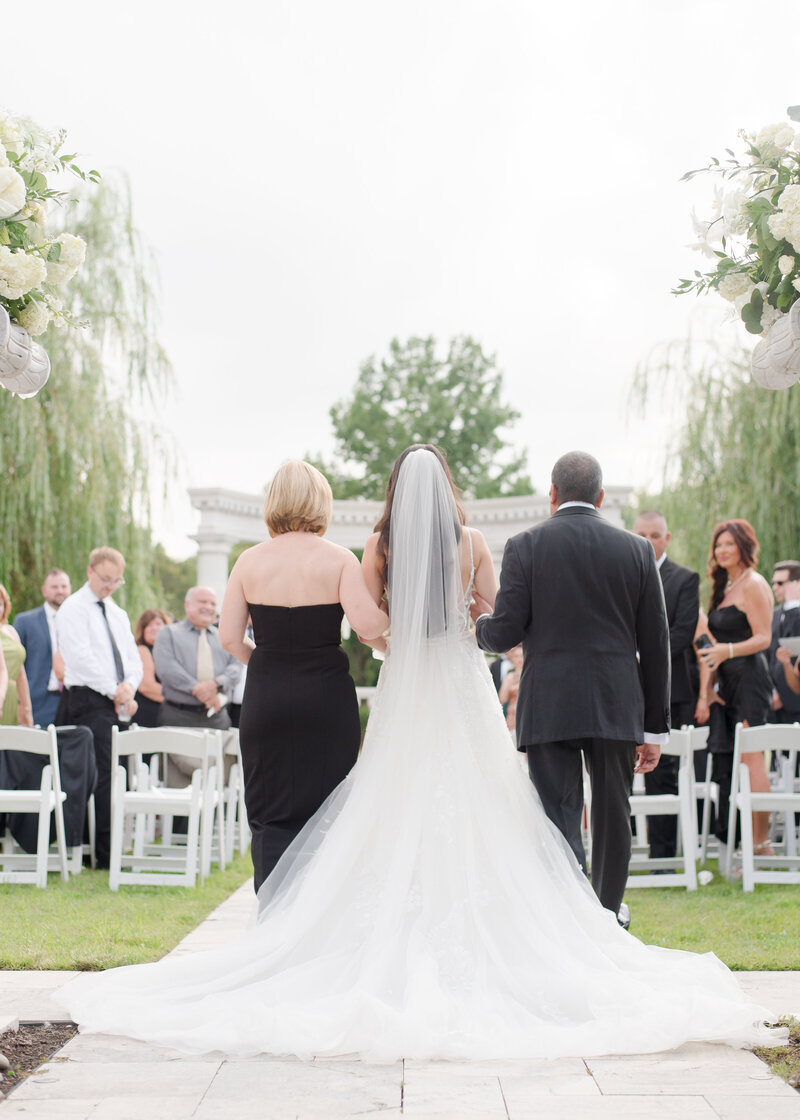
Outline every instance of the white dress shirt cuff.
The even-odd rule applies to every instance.
[[[475,620],[476,624],[483,619],[492,617],[491,613],[488,612],[484,612]]]
[[[663,748],[667,743],[669,739],[669,733],[662,733],[658,734],[645,732],[643,738],[643,743],[649,745],[655,745]]]

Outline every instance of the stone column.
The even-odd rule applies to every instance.
[[[194,537],[198,544],[197,565],[197,585],[213,588],[217,596],[218,604],[221,604],[228,577],[228,562],[231,549],[236,540],[232,537],[215,534],[206,534],[201,531]]]

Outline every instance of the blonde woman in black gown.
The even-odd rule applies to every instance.
[[[256,893],[296,835],[356,763],[360,741],[360,723],[355,688],[341,641],[341,624],[345,613],[353,629],[366,638],[375,638],[388,627],[388,616],[371,601],[355,554],[322,538],[331,520],[332,496],[328,482],[318,470],[303,461],[288,461],[278,470],[267,491],[264,515],[271,539],[247,550],[238,559],[230,575],[220,618],[221,644],[248,667],[239,726]],[[256,642],[245,637],[248,615],[252,620]]]

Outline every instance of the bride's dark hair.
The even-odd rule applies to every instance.
[[[402,463],[411,452],[418,450],[430,451],[438,460],[442,467],[449,485],[452,491],[458,514],[459,525],[463,525],[467,522],[460,498],[460,492],[454,481],[443,452],[436,445],[418,443],[409,446],[400,454],[393,465],[387,484],[384,510],[373,530],[378,533],[377,552],[380,563],[381,572],[385,578],[388,562],[391,517],[394,495]]]

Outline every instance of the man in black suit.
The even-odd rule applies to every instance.
[[[780,638],[796,637],[800,636],[800,570],[800,562],[794,560],[778,561],[774,566],[772,588],[776,603],[772,624],[772,640],[768,653],[769,666],[774,685],[770,716],[770,723],[789,723],[800,722],[800,697],[790,689],[786,681],[784,667],[776,658]]]
[[[583,796],[581,753],[585,758],[592,784],[592,884],[602,904],[618,915],[626,885],[631,847],[629,796],[634,769],[646,773],[656,766],[669,729],[669,638],[661,584],[652,547],[633,534],[613,526],[597,512],[603,498],[601,465],[584,452],[571,452],[559,459],[551,473],[550,519],[508,540],[493,614],[477,595],[474,610],[478,642],[486,651],[499,652],[523,643],[524,659],[516,716],[519,745],[526,749],[530,774],[547,814],[564,835],[585,871],[586,862],[581,835]]]
[[[653,547],[662,582],[669,629],[671,656],[671,726],[677,728],[693,722],[696,700],[691,679],[691,660],[694,656],[693,642],[699,615],[699,574],[670,560],[666,550],[671,537],[665,517],[658,510],[645,510],[637,515],[633,528],[634,533],[650,541]],[[654,858],[672,858],[677,850],[677,817],[660,815],[647,818],[650,855]],[[645,790],[648,795],[677,794],[679,759],[675,756],[663,756],[655,770],[645,775]]]

